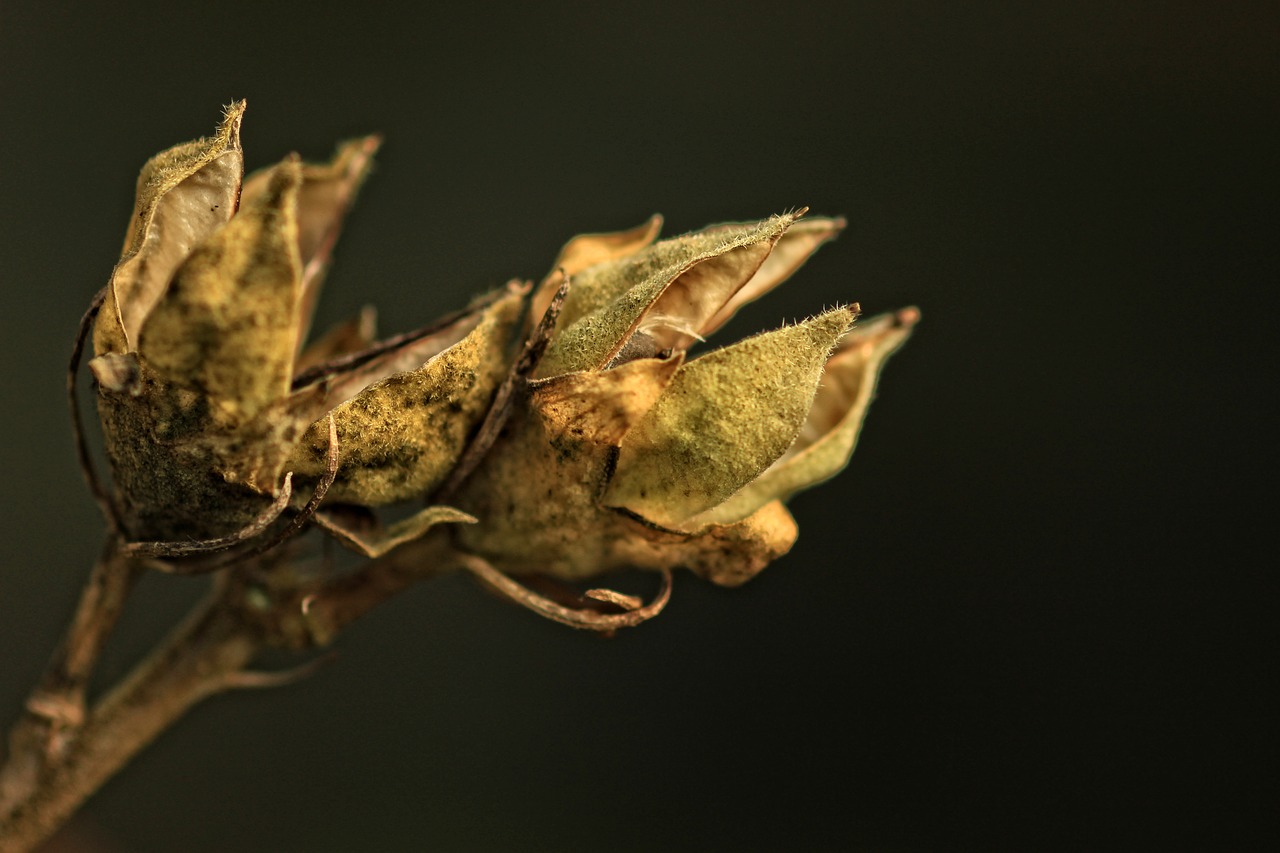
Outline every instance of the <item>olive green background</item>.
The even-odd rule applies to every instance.
[[[388,141],[340,244],[321,319],[336,319],[374,301],[387,333],[416,326],[513,276],[538,277],[573,233],[626,227],[662,211],[669,233],[799,206],[850,218],[848,233],[716,337],[719,343],[853,299],[871,313],[916,303],[925,315],[916,337],[889,366],[852,466],[837,479],[792,501],[802,532],[795,550],[742,590],[721,590],[683,574],[662,618],[608,642],[536,619],[456,577],[425,585],[360,624],[339,642],[336,663],[293,689],[220,698],[193,713],[96,797],[75,824],[79,838],[108,851],[1232,849],[1274,821],[1274,718],[1261,692],[1276,655],[1251,539],[1266,529],[1259,492],[1274,460],[1257,402],[1275,394],[1270,293],[1275,285],[1276,23],[1272,4],[1087,2],[993,3],[474,4],[459,8],[316,3],[0,4],[0,257],[4,507],[0,554],[0,718],[11,719],[53,645],[97,546],[101,527],[75,466],[61,387],[75,323],[119,253],[137,170],[154,151],[213,130],[222,103],[248,98],[243,138],[251,168],[296,151],[318,160],[341,138],[379,130]],[[107,660],[117,673],[202,589],[201,580],[150,578]]]

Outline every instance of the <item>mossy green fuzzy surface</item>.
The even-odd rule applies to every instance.
[[[327,499],[332,502],[376,506],[427,495],[443,481],[458,460],[474,427],[485,414],[494,392],[509,368],[508,346],[521,306],[521,297],[512,293],[485,309],[482,321],[464,338],[414,370],[398,373],[370,386],[333,410],[339,445],[339,468]],[[285,467],[302,477],[315,481],[324,470],[328,446],[327,420],[313,423]]]
[[[758,335],[691,361],[681,367],[655,405],[622,441],[616,472],[602,500],[606,505],[624,508],[665,527],[679,528],[694,516],[719,504],[762,473],[792,445],[808,415],[826,357],[854,318],[852,310],[839,307],[797,325]]]
[[[302,270],[298,251],[297,194],[301,179],[300,164],[290,159],[276,167],[267,188],[186,259],[142,326],[137,350],[163,379],[197,391],[208,397],[211,418],[230,427],[254,417],[288,395],[298,335],[298,307]]]
[[[111,464],[117,499],[128,533],[137,540],[169,540],[210,539],[231,534],[251,521],[270,504],[285,455],[300,436],[305,423],[290,410],[297,398],[284,400],[233,430],[213,426],[207,397],[162,381],[132,354],[110,357],[125,364],[115,364],[114,388],[101,383],[98,404],[107,454]]]
[[[495,447],[453,500],[457,507],[476,518],[478,523],[457,525],[451,530],[459,546],[483,557],[500,570],[513,575],[538,573],[569,580],[589,578],[624,568],[657,569],[687,568],[718,583],[736,586],[791,548],[797,534],[795,523],[780,503],[734,525],[713,525],[695,535],[658,528],[600,505],[597,498],[609,479],[611,449],[598,444],[548,432],[542,418],[523,406],[514,416]]]
[[[906,342],[919,315],[914,309],[906,309],[891,315],[882,315],[858,324],[842,341],[827,363],[814,403],[794,445],[767,470],[725,501],[693,519],[690,524],[729,524],[746,517],[770,501],[787,498],[835,475],[848,464],[874,393],[881,370],[891,355]]]
[[[776,242],[794,220],[794,216],[777,216],[755,223],[715,227],[657,243],[632,255],[593,266],[576,275],[556,326],[557,331],[537,372],[543,377],[579,370],[599,369],[607,365],[650,314],[663,348],[681,349],[696,339],[701,328],[754,274]]]

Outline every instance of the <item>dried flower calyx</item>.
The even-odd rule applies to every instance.
[[[858,306],[835,308],[798,324],[755,336],[690,360],[685,351],[724,324],[741,306],[774,288],[844,226],[837,219],[800,219],[801,212],[752,223],[722,225],[654,244],[656,219],[632,231],[581,237],[568,244],[534,299],[544,305],[565,274],[573,283],[525,404],[455,503],[480,521],[453,533],[461,545],[510,573],[536,572],[574,579],[629,565],[662,570],[684,565],[721,584],[740,584],[790,548],[798,531],[781,500],[842,470],[850,456],[882,365],[909,335],[919,315],[911,308],[851,327]]]
[[[303,346],[315,301],[346,210],[367,173],[380,140],[371,136],[344,144],[328,165],[304,165],[294,156],[245,179],[239,134],[244,102],[231,106],[215,136],[177,146],[153,158],[142,170],[131,228],[92,330],[96,357],[89,364],[99,386],[99,406],[122,525],[132,539],[199,540],[227,537],[286,500],[292,474],[318,482],[326,472],[330,416],[340,451],[329,499],[374,506],[427,494],[448,472],[506,370],[508,344],[523,301],[518,287],[482,300],[449,323],[376,346],[369,312]]]

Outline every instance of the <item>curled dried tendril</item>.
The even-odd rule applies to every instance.
[[[551,620],[570,627],[600,632],[608,632],[641,624],[661,613],[669,601],[672,587],[671,570],[661,569],[662,585],[658,594],[650,604],[642,605],[636,598],[612,590],[598,589],[589,590],[585,595],[596,600],[616,605],[624,609],[623,613],[602,613],[592,609],[576,609],[564,606],[532,590],[495,568],[482,558],[471,555],[463,555],[459,558],[462,566],[487,586],[508,600]]]

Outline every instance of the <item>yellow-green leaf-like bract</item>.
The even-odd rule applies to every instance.
[[[808,414],[826,357],[855,316],[849,308],[837,308],[797,325],[758,335],[689,362],[679,369],[658,401],[622,443],[615,474],[602,500],[606,505],[625,508],[665,527],[680,528],[689,518],[719,504],[763,472],[792,445]]]

